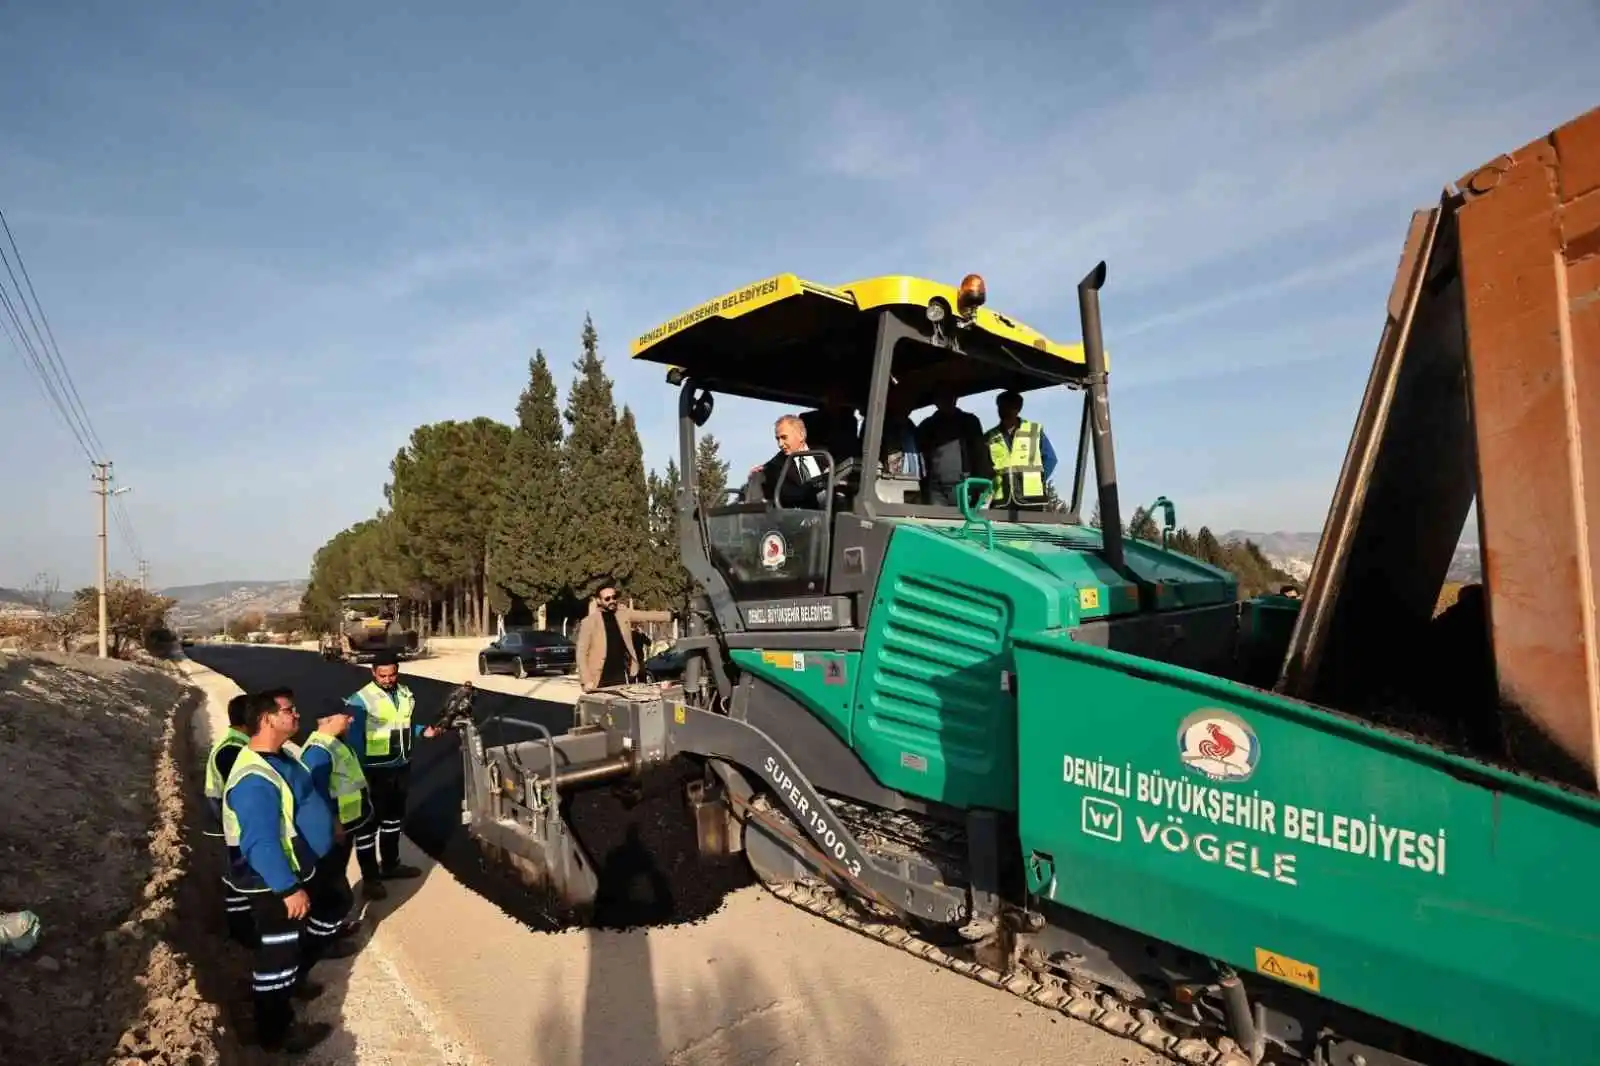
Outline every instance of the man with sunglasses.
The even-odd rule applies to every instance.
[[[577,641],[577,665],[581,690],[588,692],[599,688],[624,684],[639,676],[639,661],[633,636],[635,623],[671,622],[671,612],[636,610],[622,603],[616,582],[608,580],[598,590],[587,615],[580,626]]]
[[[317,858],[332,849],[334,816],[291,740],[299,729],[299,716],[292,700],[269,692],[253,696],[246,707],[244,729],[250,740],[238,753],[222,791],[221,816],[229,861],[228,886],[249,899],[258,935],[252,977],[258,1043],[265,1049],[301,1052],[321,1043],[332,1030],[325,1022],[295,1027],[292,999],[313,999],[323,991],[306,976],[318,959],[346,957],[354,952],[354,944],[337,942],[340,925],[339,901],[324,889],[329,880],[315,878]]]

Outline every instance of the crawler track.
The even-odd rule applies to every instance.
[[[1181,1063],[1197,1066],[1251,1066],[1250,1062],[1225,1035],[1214,1042],[1177,1034],[1163,1027],[1157,1012],[1125,1002],[1110,992],[1073,985],[1061,979],[1021,969],[1008,976],[972,960],[959,957],[919,937],[902,926],[863,917],[840,895],[822,883],[762,883],[772,894],[804,910],[921,959],[1011,993],[1031,1003],[1089,1023],[1115,1035],[1132,1039]]]
[[[1020,967],[1009,975],[935,944],[899,923],[879,919],[865,909],[867,905],[843,894],[819,879],[774,882],[761,878],[762,885],[775,896],[799,908],[886,945],[1014,995],[1033,1004],[1094,1025],[1117,1036],[1128,1038],[1188,1066],[1252,1066],[1251,1061],[1226,1034],[1209,1041],[1181,1031],[1156,1010],[1133,1003],[1111,990]],[[784,813],[760,797],[744,810],[773,829],[781,825],[792,846],[801,843],[801,832]],[[807,860],[822,868],[830,865],[826,857],[807,844]],[[1274,1062],[1270,1048],[1260,1066]]]

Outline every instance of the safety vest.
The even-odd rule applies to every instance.
[[[225,777],[220,773],[217,763],[218,755],[227,747],[247,747],[250,738],[238,729],[230,726],[223,736],[214,744],[208,753],[204,781],[204,795],[208,800],[222,801]],[[223,835],[220,831],[207,828],[202,831],[205,836],[219,838]]]
[[[331,759],[329,793],[336,803],[340,824],[349,825],[359,820],[363,809],[363,797],[367,784],[359,759],[340,738],[317,732],[308,737],[308,745],[327,749]]]
[[[403,763],[408,762],[412,744],[411,725],[415,702],[409,686],[397,682],[393,698],[375,682],[370,682],[355,694],[366,710],[364,747],[368,764]],[[398,734],[400,750],[397,754],[392,751],[394,734]]]
[[[223,840],[230,849],[239,849],[242,842],[242,829],[230,799],[232,789],[248,776],[262,776],[278,790],[281,804],[280,841],[291,870],[298,876],[302,870],[293,845],[298,835],[294,820],[295,800],[290,786],[263,756],[247,746],[241,750],[224,786],[222,801]],[[280,753],[298,762],[300,749],[292,743],[286,743]],[[264,887],[256,891],[267,891]]]
[[[986,435],[995,472],[994,483],[995,488],[991,505],[1002,505],[1009,502],[1009,487],[1013,482],[1021,481],[1017,502],[1042,502],[1047,499],[1042,460],[1042,428],[1038,423],[1021,419],[1009,447],[1006,443],[1003,427],[997,426]]]

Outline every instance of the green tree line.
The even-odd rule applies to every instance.
[[[646,471],[634,414],[615,401],[592,320],[585,318],[573,380],[561,406],[554,376],[542,349],[529,360],[527,384],[517,402],[515,425],[485,417],[418,426],[392,460],[379,513],[337,533],[315,553],[300,614],[314,629],[336,626],[340,595],[388,591],[401,595],[403,618],[426,633],[457,635],[485,634],[492,629],[491,613],[504,615],[508,624],[532,624],[543,608],[547,619],[579,616],[602,581],[614,578],[641,607],[680,609],[687,603],[690,581],[677,559],[675,502],[682,476],[674,460],[662,472]],[[729,474],[715,438],[708,433],[700,438],[695,467],[703,499],[721,499]]]
[[[1240,598],[1248,598],[1277,591],[1284,586],[1297,583],[1291,575],[1275,566],[1254,541],[1248,539],[1220,541],[1209,527],[1203,526],[1196,532],[1180,527],[1168,535],[1166,545],[1169,549],[1229,572],[1238,580]],[[1162,541],[1162,531],[1155,514],[1139,506],[1124,526],[1125,536],[1160,545]],[[1090,526],[1101,527],[1100,507],[1096,502],[1090,518]]]

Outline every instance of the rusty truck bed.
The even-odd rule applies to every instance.
[[[1460,716],[1480,755],[1592,792],[1600,781],[1600,635],[1597,630],[1600,493],[1600,107],[1480,167],[1445,190],[1437,207],[1414,215],[1389,300],[1387,319],[1278,686],[1287,695],[1354,711],[1415,672],[1419,649],[1431,648],[1435,702]],[[1440,644],[1428,620],[1474,498],[1486,594],[1457,611],[1465,644]],[[1470,652],[1482,636],[1481,664]]]

